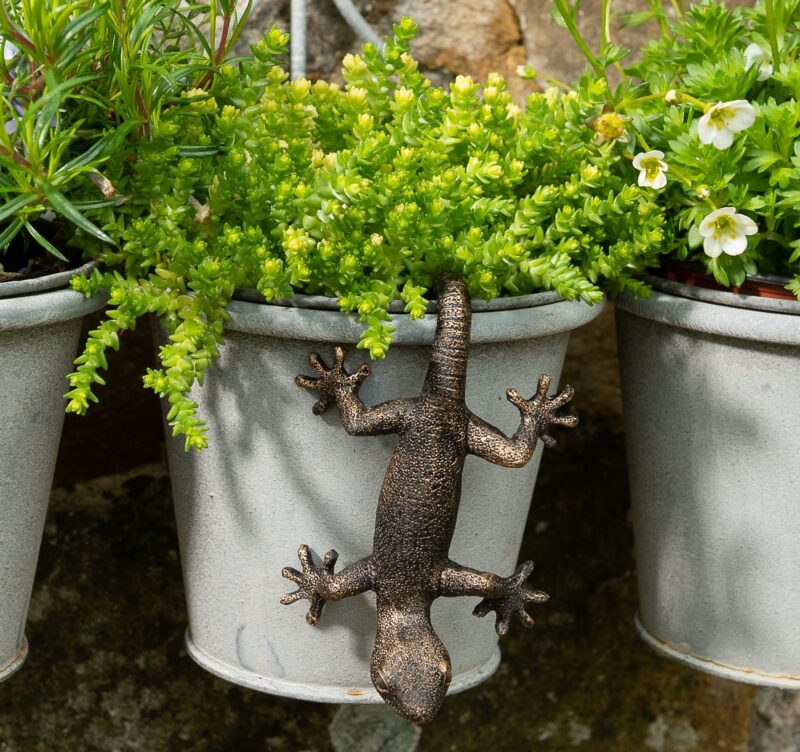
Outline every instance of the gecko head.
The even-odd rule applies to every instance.
[[[415,724],[422,725],[430,722],[440,709],[451,681],[451,669],[450,658],[444,645],[434,632],[427,615],[408,616],[397,612],[379,627],[371,662],[371,676],[373,684],[386,703],[400,715]]]

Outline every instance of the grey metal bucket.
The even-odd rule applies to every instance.
[[[64,416],[63,394],[67,388],[65,377],[76,354],[82,316],[103,306],[103,297],[86,300],[81,294],[63,288],[75,272],[65,272],[38,279],[0,283],[0,422],[0,681],[6,679],[21,666],[28,654],[24,630]],[[77,271],[90,270],[90,264]]]
[[[639,611],[636,622],[639,633],[655,650],[694,668],[731,679],[759,685],[800,689],[800,487],[797,468],[800,457],[800,302],[757,298],[661,281],[649,300],[620,299],[617,314],[624,411],[639,585]]]
[[[318,626],[310,628],[303,619],[308,605],[281,606],[278,600],[292,585],[281,577],[281,568],[297,565],[297,546],[307,542],[318,556],[335,547],[342,567],[369,553],[379,490],[395,437],[352,438],[343,431],[335,408],[319,418],[311,413],[314,396],[294,386],[295,375],[309,372],[308,355],[314,350],[329,360],[334,344],[356,343],[362,329],[356,318],[335,311],[260,304],[234,300],[221,359],[193,395],[210,427],[210,446],[201,454],[184,454],[182,440],[168,439],[168,450],[189,616],[186,644],[191,658],[215,675],[252,689],[301,699],[341,703],[381,701],[370,682],[368,665],[376,627],[372,593],[328,606]],[[519,412],[504,399],[507,386],[532,394],[541,371],[551,372],[557,384],[571,330],[594,319],[603,307],[561,302],[549,294],[509,300],[507,305],[528,305],[515,310],[491,310],[499,305],[485,306],[474,315],[467,402],[476,413],[511,433],[518,426]],[[514,571],[542,449],[524,470],[501,469],[470,456],[466,461],[462,506],[452,550],[457,562],[506,575]],[[473,599],[440,599],[434,606],[433,621],[453,660],[452,692],[469,688],[494,673],[500,658],[492,620],[472,617]],[[367,404],[420,393],[436,319],[432,314],[417,322],[396,314],[397,340],[385,361],[376,363],[360,394]],[[346,361],[351,368],[367,357],[352,348]]]

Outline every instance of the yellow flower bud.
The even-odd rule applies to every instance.
[[[414,102],[414,93],[409,89],[404,87],[396,90],[394,96],[396,103],[402,107],[408,106]]]

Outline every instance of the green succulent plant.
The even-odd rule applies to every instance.
[[[92,243],[92,254],[106,270],[74,282],[87,295],[105,287],[111,296],[108,317],[91,335],[70,379],[69,411],[85,412],[106,365],[105,350],[118,347],[119,335],[147,313],[156,313],[170,340],[160,351],[160,367],[146,373],[145,384],[170,403],[168,418],[175,434],[184,434],[187,448],[204,448],[208,437],[188,392],[219,355],[228,303],[238,288],[257,288],[268,302],[302,293],[337,297],[342,311],[357,312],[365,327],[359,346],[382,359],[393,340],[388,304],[400,299],[412,317],[422,317],[434,276],[445,270],[463,274],[474,297],[486,298],[555,289],[563,298],[598,303],[605,290],[644,289],[634,275],[656,262],[658,248],[670,239],[654,194],[637,186],[619,163],[627,160],[613,144],[598,147],[586,123],[607,92],[603,86],[590,86],[585,96],[553,90],[532,95],[523,109],[514,103],[501,76],[491,75],[483,86],[462,75],[448,88],[434,86],[420,71],[409,49],[417,27],[405,18],[381,50],[367,43],[361,55],[347,55],[343,63],[344,88],[324,81],[290,80],[279,64],[289,37],[273,28],[246,58],[221,67],[209,90],[185,89],[181,106],[164,109],[116,187],[131,199],[123,206],[106,208],[99,226],[114,244]]]
[[[118,188],[131,198],[123,207],[106,207],[102,229],[115,241],[113,245],[94,244],[92,252],[106,270],[74,283],[87,295],[105,287],[110,293],[109,317],[92,333],[72,375],[68,409],[80,413],[87,409],[106,362],[104,352],[145,313],[156,313],[170,338],[160,352],[160,367],[147,372],[145,384],[170,402],[168,419],[175,433],[185,435],[187,449],[206,446],[206,430],[188,393],[219,355],[228,303],[238,288],[257,288],[268,302],[303,292],[337,297],[342,310],[356,312],[366,327],[359,345],[381,359],[392,342],[389,302],[400,299],[413,318],[423,315],[434,276],[445,270],[461,273],[475,296],[485,298],[555,289],[565,298],[597,303],[605,290],[640,289],[634,274],[652,264],[666,231],[651,192],[637,187],[614,166],[625,158],[612,148],[597,148],[585,123],[605,92],[600,87],[588,101],[570,93],[533,94],[524,110],[514,103],[501,76],[491,75],[482,87],[462,75],[448,88],[434,86],[420,71],[409,49],[417,27],[406,18],[380,51],[368,43],[360,55],[347,55],[343,65],[344,88],[324,81],[291,80],[279,65],[288,37],[275,28],[252,48],[252,56],[222,67],[209,91],[186,89],[182,106],[164,110]]]

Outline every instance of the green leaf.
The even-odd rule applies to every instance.
[[[621,29],[637,27],[642,25],[658,17],[658,13],[653,10],[635,12],[622,15],[619,22],[619,25]]]
[[[696,225],[692,225],[689,230],[687,240],[689,248],[694,249],[699,247],[703,242],[703,237],[699,229]]]
[[[37,197],[35,195],[27,194],[22,194],[10,201],[0,208],[0,222],[4,221],[9,217],[16,213],[20,209],[36,201]]]
[[[612,43],[607,46],[603,54],[600,58],[604,65],[609,66],[621,61],[628,57],[631,53],[630,50],[617,44]]]
[[[59,168],[55,176],[67,175],[104,159],[116,152],[123,141],[135,128],[139,124],[135,121],[128,121],[118,126],[112,131],[101,138],[85,152]]]
[[[177,152],[180,157],[195,158],[213,156],[222,153],[221,145],[210,145],[190,146],[182,145],[177,147]]]
[[[54,245],[38,232],[34,226],[28,222],[24,222],[25,226],[30,235],[44,248],[50,253],[66,263],[67,259]]]
[[[91,10],[82,13],[66,26],[62,33],[63,35],[59,41],[63,43],[70,40],[82,30],[92,24],[103,15],[105,14],[109,7],[109,3],[105,2],[98,5]]]
[[[113,242],[109,236],[84,217],[66,197],[55,188],[43,181],[40,181],[39,186],[43,193],[54,210],[59,213],[89,234],[104,242],[111,243]]]
[[[0,250],[6,251],[11,241],[20,231],[23,228],[24,224],[23,220],[17,218],[6,227],[0,235]]]

